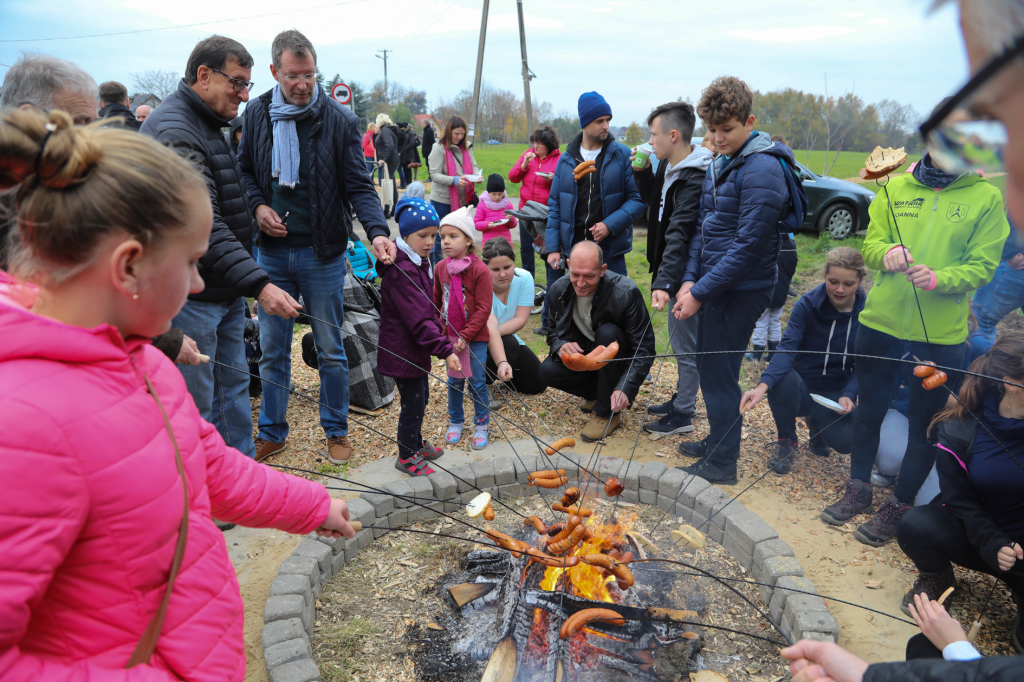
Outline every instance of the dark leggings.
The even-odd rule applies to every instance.
[[[542,393],[547,387],[540,379],[540,361],[528,346],[520,344],[514,335],[509,334],[502,337],[506,359],[512,367],[513,377],[509,384],[516,392],[531,395]],[[494,383],[497,372],[497,366],[488,353],[486,365],[487,371],[486,381],[488,385]]]
[[[858,408],[854,411],[851,460],[851,478],[868,483],[878,450],[880,427],[891,402],[893,377],[900,367],[896,362],[859,357],[856,366],[859,394]],[[921,381],[914,379],[909,383],[909,426],[907,450],[900,469],[898,482],[894,493],[898,500],[906,504],[913,504],[915,497],[928,475],[935,461],[935,449],[927,437],[927,429],[933,417],[946,403],[949,393],[944,387],[929,391],[923,388]],[[949,345],[927,344],[920,342],[908,342],[875,330],[862,324],[857,334],[856,353],[898,359],[906,352],[908,357],[934,361],[938,365],[957,367],[962,365],[966,344]]]
[[[396,384],[400,394],[400,400],[401,410],[399,415],[397,431],[397,438],[399,445],[399,457],[406,460],[418,453],[423,444],[422,433],[422,425],[429,396],[428,374],[413,378],[396,378]]]
[[[982,559],[978,551],[970,542],[967,531],[960,519],[937,498],[931,503],[908,510],[898,523],[896,537],[900,547],[920,571],[928,573],[937,573],[949,567],[951,563],[975,571],[995,576],[998,572]],[[1017,561],[1011,569],[1000,576],[1015,594],[1024,594],[1024,562]]]
[[[810,392],[803,379],[793,368],[766,394],[776,425],[779,439],[797,440],[796,425],[796,417],[807,417],[812,441],[820,431],[820,437],[829,447],[844,455],[850,453],[853,413],[842,415],[813,401],[810,396]],[[842,391],[823,391],[818,394],[838,402]]]

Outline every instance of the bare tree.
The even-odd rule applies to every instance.
[[[838,98],[829,95],[826,76],[825,96],[821,108],[821,115],[825,128],[826,137],[825,155],[822,167],[822,175],[828,175],[834,166],[839,157],[839,153],[844,147],[844,142],[855,126],[858,116],[863,108],[863,102],[850,91]],[[829,160],[833,151],[835,152],[830,165]]]
[[[908,137],[913,133],[915,123],[919,120],[919,115],[912,105],[901,105],[893,100],[886,99],[876,104],[880,121],[881,131],[885,139],[884,144],[888,147],[899,147],[905,145]]]
[[[142,73],[130,73],[134,88],[139,93],[152,93],[162,100],[176,90],[180,78],[177,72],[166,72],[159,70],[150,70]]]

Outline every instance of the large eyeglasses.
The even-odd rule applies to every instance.
[[[286,74],[282,76],[285,81],[289,83],[295,83],[301,79],[303,81],[310,84],[316,80],[317,74],[315,73],[309,73],[307,74]]]
[[[1007,65],[1024,52],[1024,34],[1009,47],[991,60],[981,69],[952,97],[920,126],[919,130],[936,165],[949,173],[960,173],[968,170],[999,171],[1005,168],[1004,155],[1009,136],[1005,126],[1001,121],[975,117],[971,112],[972,99],[982,87]]]
[[[232,77],[213,67],[208,67],[213,71],[223,76],[231,81],[233,90],[237,93],[242,91],[243,89],[247,90],[251,90],[254,85],[254,82],[246,81]]]

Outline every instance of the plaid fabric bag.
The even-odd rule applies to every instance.
[[[379,313],[371,296],[364,287],[374,285],[361,281],[348,269],[345,277],[343,339],[349,370],[349,397],[350,405],[369,411],[375,410],[394,401],[396,386],[393,378],[377,373],[377,346],[379,342]],[[318,359],[312,333],[308,332],[302,339],[303,361],[315,370],[318,366]]]

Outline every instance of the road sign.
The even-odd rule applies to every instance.
[[[352,101],[352,92],[350,87],[344,83],[337,83],[332,89],[331,95],[338,103],[351,106]]]

